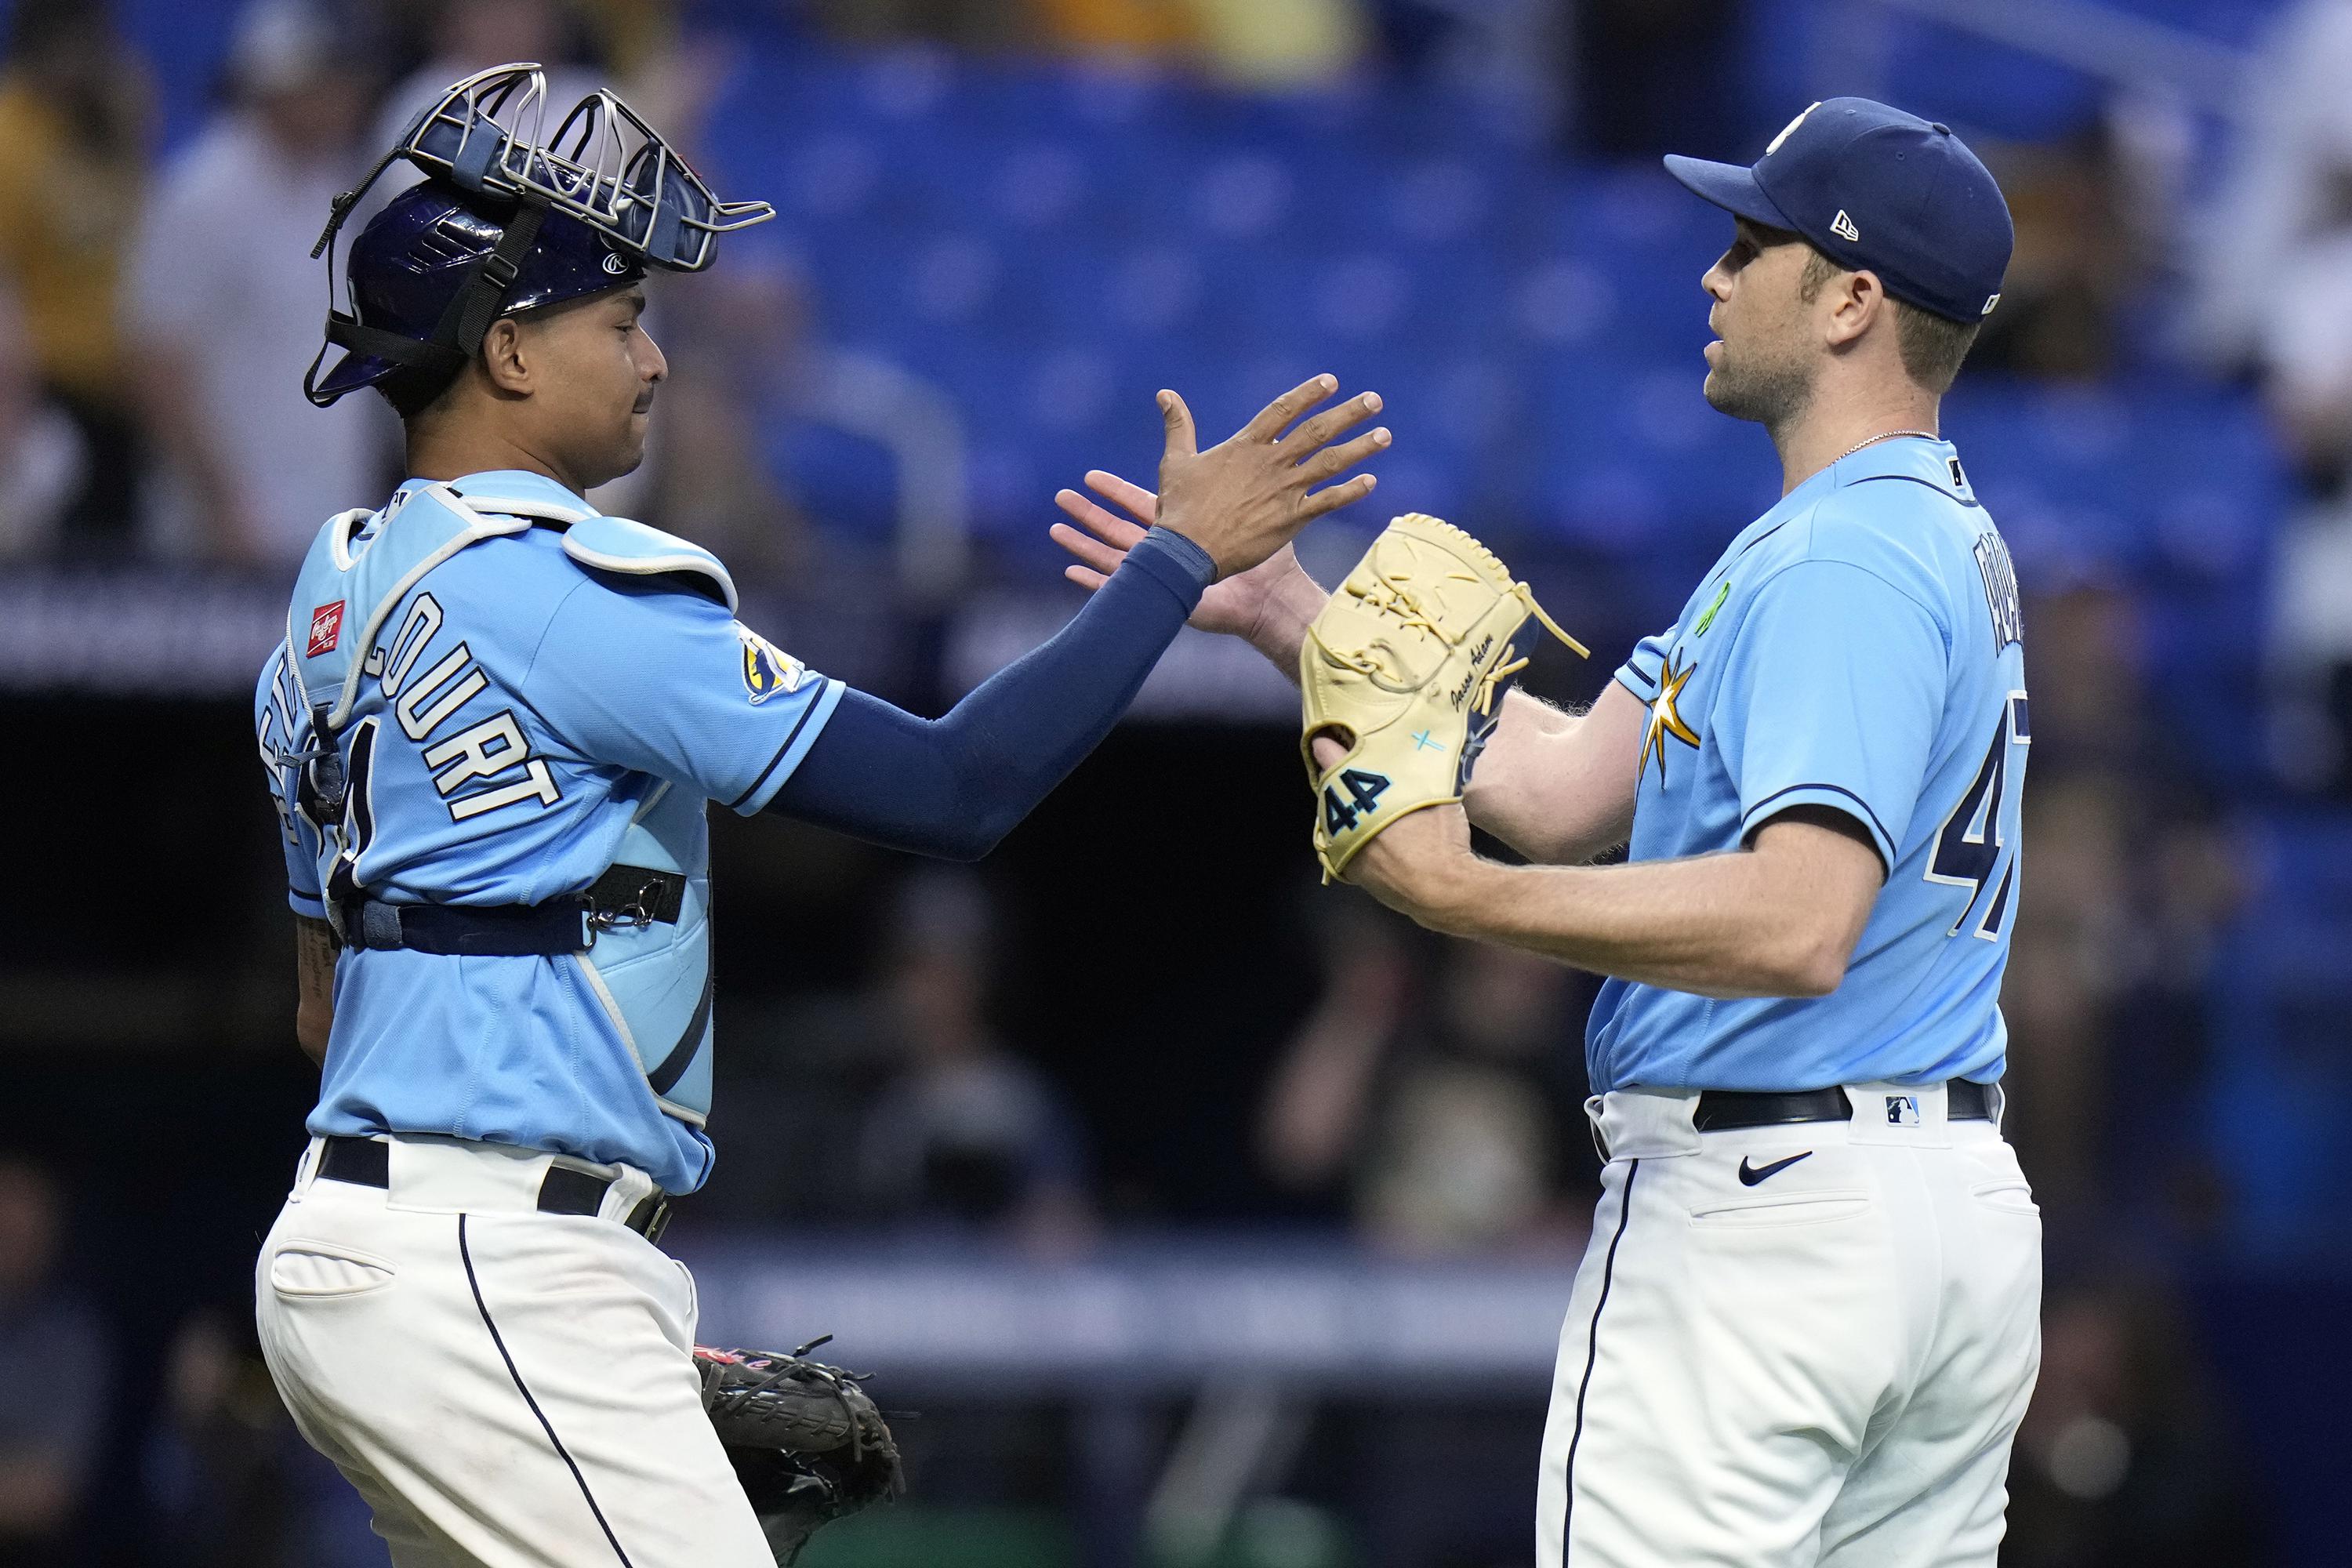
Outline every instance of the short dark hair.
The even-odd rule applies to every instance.
[[[1906,373],[1919,385],[1938,396],[1948,391],[1978,335],[1981,323],[1957,321],[1889,297],[1894,309],[1898,348]],[[1848,270],[1808,241],[1808,258],[1800,284],[1800,298],[1810,304],[1832,278]]]

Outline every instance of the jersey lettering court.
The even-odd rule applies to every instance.
[[[595,510],[551,479],[522,472],[491,472],[437,485],[410,479],[382,510],[333,519],[306,561],[283,644],[265,665],[255,700],[259,750],[281,817],[293,909],[324,919],[324,888],[346,889],[390,904],[530,905],[585,889],[615,862],[682,874],[687,891],[675,921],[605,930],[580,954],[485,957],[346,948],[336,968],[333,1025],[312,1134],[436,1133],[637,1166],[671,1193],[691,1191],[708,1176],[711,1026],[707,801],[755,814],[789,777],[822,730],[842,692],[736,620],[733,586],[718,561],[685,542]],[[311,822],[297,781],[314,707],[341,698],[334,730],[349,783],[341,821]]]
[[[1948,443],[1907,437],[1873,445],[1811,476],[1735,539],[1666,633],[1643,640],[1616,677],[1650,709],[1629,855],[1636,862],[1737,850],[1776,815],[1801,805],[1841,813],[1869,836],[1886,876],[1842,984],[1825,998],[1720,1000],[1612,978],[1599,994],[1587,1036],[1594,1091],[1633,1087],[1779,1091],[1870,1081],[1993,1080],[2003,1069],[2006,1036],[1997,1000],[2020,893],[2020,800],[2031,733],[2017,587],[2008,552]]]

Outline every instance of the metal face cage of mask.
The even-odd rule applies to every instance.
[[[469,362],[523,262],[546,211],[559,211],[589,226],[618,253],[668,270],[693,273],[710,265],[718,236],[772,219],[774,210],[767,202],[723,203],[658,132],[607,89],[583,98],[548,133],[548,84],[538,63],[523,62],[492,68],[457,82],[419,115],[357,186],[339,196],[311,256],[329,256],[331,303],[326,342],[305,379],[305,393],[322,406],[341,393],[322,394],[316,378],[328,347],[338,345],[383,358],[413,374],[445,381]],[[423,339],[371,326],[333,307],[333,244],[344,222],[391,163],[404,158],[434,180],[514,210],[498,244],[474,265],[431,332]]]

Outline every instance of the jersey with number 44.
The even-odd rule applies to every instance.
[[[1596,1002],[1586,1039],[1592,1086],[1792,1090],[1857,1082],[1990,1081],[2003,1071],[2007,1032],[1997,1002],[2021,892],[2021,797],[2031,736],[2017,584],[2008,552],[1948,443],[1910,437],[1873,445],[1813,475],[1737,537],[1664,634],[1643,640],[1616,678],[1649,708],[1629,856],[1637,862],[1738,850],[1775,816],[1799,806],[1837,812],[1870,840],[1885,877],[1841,984],[1820,998],[1720,999],[1610,979]]]

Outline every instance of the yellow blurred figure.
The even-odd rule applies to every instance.
[[[1035,9],[1046,33],[1057,44],[1076,51],[1160,56],[1188,53],[1196,38],[1192,0],[1035,0]]]
[[[40,374],[55,389],[92,404],[110,406],[121,400],[116,289],[126,237],[142,198],[149,100],[145,79],[117,42],[100,8],[25,0],[12,29],[9,68],[0,77],[0,268],[16,289]]]
[[[1187,0],[1195,19],[1199,52],[1210,72],[1233,84],[1255,88],[1282,87],[1328,80],[1349,68],[1361,52],[1368,30],[1357,0],[1287,0],[1274,5],[1260,0]]]
[[[1328,79],[1353,65],[1362,47],[1367,31],[1357,0],[1286,0],[1276,5],[1262,0],[1035,0],[1035,9],[1052,40],[1071,50],[1189,58],[1224,81],[1250,88],[1280,87]]]

